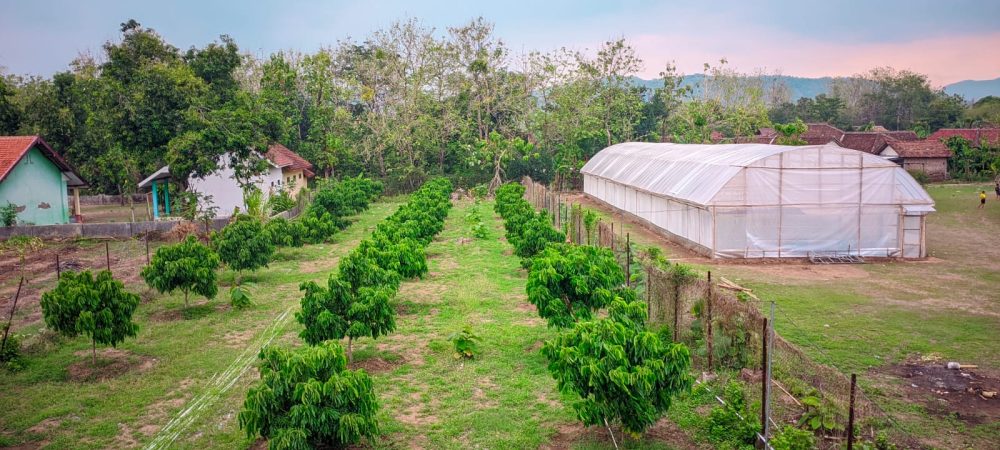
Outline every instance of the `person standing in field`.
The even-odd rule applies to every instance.
[[[987,196],[984,190],[979,193],[980,204],[977,209],[982,209],[985,207]]]

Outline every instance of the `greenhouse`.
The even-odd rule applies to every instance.
[[[833,145],[787,146],[761,144],[702,145],[658,143],[622,143],[601,150],[581,170],[586,194],[652,226],[656,231],[693,250],[714,258],[811,258],[824,255],[854,255],[864,257],[925,258],[925,216],[934,210],[934,202],[923,188],[899,165],[882,157]]]

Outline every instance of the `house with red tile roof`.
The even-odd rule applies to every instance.
[[[87,184],[77,171],[39,136],[0,136],[0,206],[13,205],[17,213],[16,221],[20,224],[47,225],[69,223],[71,215],[80,219],[79,189],[86,188]],[[72,189],[72,205],[70,201],[69,189]]]
[[[294,199],[299,192],[307,186],[308,178],[314,178],[313,165],[296,153],[281,144],[276,143],[271,145],[265,155],[274,165],[281,169],[282,175],[286,189]]]
[[[236,172],[230,165],[231,156],[227,154],[219,158],[218,165],[219,169],[205,177],[188,179],[187,190],[198,194],[200,210],[207,211],[213,209],[218,217],[228,217],[239,211],[246,211],[246,205],[243,187],[236,178]],[[280,144],[272,144],[262,155],[268,164],[265,172],[252,178],[249,183],[260,189],[266,197],[285,190],[294,197],[306,186],[308,179],[314,176],[312,164],[291,150]],[[168,217],[171,213],[168,184],[171,177],[169,166],[164,166],[139,183],[139,189],[151,189],[152,195],[153,216],[157,219],[161,216],[160,204]]]
[[[825,123],[809,123],[807,131],[800,136],[809,145],[818,145],[833,143],[839,146],[882,156],[899,164],[909,171],[926,173],[931,180],[939,181],[947,178],[947,161],[952,155],[951,150],[939,139],[921,139],[912,131],[890,131],[878,126],[871,131],[847,132]],[[780,135],[772,128],[763,128],[758,135],[740,140],[737,142],[774,144]]]
[[[1000,146],[1000,128],[948,128],[941,129],[931,134],[927,139],[932,140],[944,141],[955,136],[961,137],[969,141],[973,146],[977,146],[983,143],[993,146]]]

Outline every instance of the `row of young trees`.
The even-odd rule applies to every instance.
[[[513,52],[494,32],[494,25],[480,18],[445,30],[435,30],[415,20],[400,21],[357,40],[346,39],[312,53],[282,51],[262,58],[247,54],[227,35],[200,48],[177,49],[155,31],[132,20],[122,24],[120,39],[106,43],[97,55],[81,55],[64,71],[47,78],[11,75],[0,76],[0,133],[40,134],[77,166],[98,191],[105,193],[133,192],[140,179],[168,163],[175,181],[212,172],[227,151],[241,180],[263,167],[261,159],[252,149],[264,149],[269,142],[279,142],[308,158],[324,176],[363,173],[386,182],[390,190],[412,190],[431,176],[448,176],[464,187],[491,181],[499,174],[514,180],[526,174],[544,182],[572,177],[589,157],[605,146],[625,141],[708,142],[714,130],[728,137],[751,135],[773,122],[826,121],[845,127],[872,123],[895,129],[936,128],[963,122],[964,100],[932,88],[925,75],[887,69],[835,80],[828,94],[791,104],[788,88],[774,74],[739,72],[722,60],[705,68],[692,84],[668,64],[654,86],[637,82],[636,76],[647,67],[623,38],[610,41],[591,51]],[[1000,119],[989,102],[975,108],[976,124]]]
[[[530,267],[526,290],[530,301],[549,325],[560,329],[560,335],[545,343],[541,350],[549,361],[548,368],[562,391],[576,393],[580,398],[572,405],[579,419],[587,425],[605,425],[611,432],[610,422],[619,423],[627,434],[638,435],[652,425],[670,408],[672,396],[688,391],[694,381],[690,373],[690,353],[685,345],[672,342],[668,329],[650,330],[646,323],[647,307],[625,283],[625,274],[609,249],[564,243],[565,236],[553,229],[545,213],[537,213],[524,198],[524,187],[518,184],[506,184],[497,191],[495,208],[504,220],[509,239],[522,258],[522,266]],[[607,318],[595,319],[595,312],[607,309]]]
[[[375,231],[340,261],[337,273],[331,274],[325,287],[313,282],[302,283],[301,290],[305,292],[295,319],[304,326],[299,335],[309,346],[298,350],[269,347],[261,352],[261,381],[249,390],[239,418],[240,425],[250,437],[262,436],[269,439],[270,449],[339,448],[358,442],[363,437],[376,437],[379,432],[377,413],[379,407],[371,380],[364,370],[349,370],[353,340],[363,337],[377,338],[395,331],[395,312],[392,302],[402,280],[421,277],[427,272],[425,248],[442,228],[450,207],[451,182],[442,177],[427,182],[411,196],[408,202],[376,226]],[[348,338],[346,355],[338,341]]]
[[[248,208],[251,214],[241,214],[212,236],[208,246],[190,234],[179,243],[160,246],[140,274],[148,286],[164,295],[177,291],[183,292],[186,308],[192,293],[212,300],[218,293],[217,272],[222,264],[236,272],[236,284],[230,295],[235,307],[249,306],[249,297],[239,287],[241,273],[267,267],[277,246],[324,241],[348,223],[347,217],[362,211],[376,198],[381,190],[381,184],[369,179],[357,177],[323,183],[316,192],[317,203],[312,204],[302,218],[291,221],[275,219],[265,223],[268,218],[255,213],[260,208]],[[41,305],[46,323],[53,330],[70,338],[83,333],[91,338],[95,363],[97,344],[114,346],[137,333],[138,327],[131,319],[138,305],[138,296],[126,290],[123,283],[115,279],[109,271],[101,271],[95,277],[90,271],[76,272],[69,271],[63,273],[54,289],[42,295]],[[329,224],[319,228],[306,225],[312,223]]]

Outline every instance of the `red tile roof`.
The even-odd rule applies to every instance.
[[[278,143],[270,145],[265,156],[281,169],[289,168],[292,170],[303,170],[306,176],[310,177],[314,176],[313,170],[313,165],[296,153],[284,146]]]
[[[876,154],[880,152],[885,145],[886,139],[882,134],[874,132],[852,132],[845,133],[842,139],[839,143],[840,146],[869,153]]]
[[[965,128],[963,129],[941,129],[931,134],[928,138],[930,140],[944,141],[953,136],[959,136],[969,141],[974,145],[978,145],[980,142],[984,141],[991,145],[996,145],[1000,144],[1000,128]]]
[[[69,186],[82,187],[87,184],[79,175],[71,165],[67,162],[56,152],[39,136],[34,135],[32,136],[0,136],[0,183],[4,180],[10,172],[32,147],[36,147],[63,172],[69,172],[79,179],[80,183],[74,183],[70,181]]]
[[[889,138],[886,143],[902,158],[949,158],[953,156],[952,152],[942,141],[933,139],[919,140],[912,140],[908,141]]]
[[[951,157],[953,153],[938,139],[921,140],[914,131],[888,131],[881,127],[877,127],[874,131],[856,132],[845,132],[836,127],[823,123],[809,123],[807,131],[800,136],[809,145],[822,145],[832,142],[842,147],[879,155],[889,144],[902,158],[928,158]],[[762,128],[757,136],[740,139],[736,142],[773,144],[778,134],[771,128]],[[1000,129],[997,129],[997,137],[1000,137]]]
[[[843,138],[844,132],[836,127],[823,123],[809,123],[807,131],[799,137],[811,145],[820,145],[832,142],[839,142]]]

